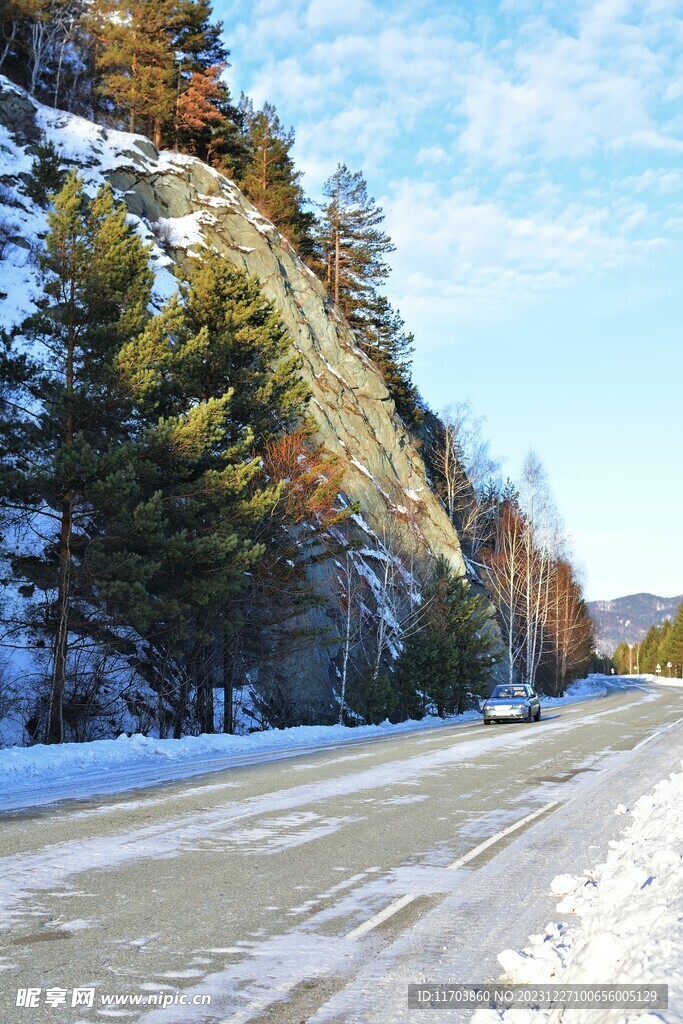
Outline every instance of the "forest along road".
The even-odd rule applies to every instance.
[[[495,954],[507,944],[523,944],[528,933],[556,916],[547,889],[553,875],[595,864],[622,823],[613,814],[618,801],[631,801],[669,771],[680,769],[683,690],[622,682],[602,698],[547,711],[541,722],[484,727],[478,722],[412,733],[230,770],[117,797],[110,796],[2,815],[0,836],[0,1020],[83,1022],[110,1018],[168,1024],[174,1021],[414,1021],[406,1008],[406,983],[423,979],[483,981],[496,977]],[[106,1007],[101,1000],[111,996],[158,997],[160,992],[177,993],[173,1006]],[[16,1008],[19,989],[41,989],[35,1008]],[[95,989],[93,1007],[71,1005],[73,988]],[[211,997],[211,1005],[179,1005],[195,997]]]

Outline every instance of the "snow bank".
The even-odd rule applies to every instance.
[[[247,735],[213,735],[187,736],[180,739],[157,739],[139,734],[131,736],[122,735],[116,739],[47,746],[40,744],[29,747],[13,747],[0,750],[0,790],[20,779],[51,779],[56,775],[64,776],[78,774],[95,768],[99,770],[139,765],[142,770],[146,765],[157,764],[161,761],[191,763],[213,757],[220,759],[240,758],[335,745],[418,729],[426,729],[480,718],[478,711],[470,711],[450,719],[428,718],[420,722],[410,721],[394,725],[387,722],[377,726],[302,726],[258,732]]]
[[[572,1024],[600,1024],[609,1018],[610,1024],[625,1022],[680,1022],[683,992],[683,773],[676,773],[658,783],[650,793],[641,797],[633,807],[630,824],[620,839],[611,843],[607,861],[580,876],[560,875],[552,883],[551,892],[561,898],[557,908],[560,913],[575,915],[569,923],[550,923],[542,935],[530,936],[530,945],[522,951],[506,950],[497,957],[509,982],[540,984],[620,983],[669,984],[669,1010],[627,1011],[571,1010]],[[472,1024],[523,1024],[551,1019],[551,1011],[514,1010],[475,1012]],[[615,811],[617,815],[630,813],[622,804]]]
[[[461,715],[443,719],[431,716],[419,721],[354,727],[335,725],[305,726],[271,730],[244,735],[207,734],[176,739],[159,739],[140,734],[90,742],[55,745],[14,746],[0,750],[0,789],[18,777],[36,779],[75,774],[91,769],[114,769],[118,766],[157,764],[163,761],[188,763],[213,757],[225,759],[326,746],[396,734],[417,729],[426,729],[478,720],[481,714],[474,709]],[[578,682],[569,687],[564,698],[542,698],[544,708],[602,696],[606,693],[604,678],[595,676]]]
[[[434,717],[394,724],[387,722],[377,726],[304,726],[239,735],[212,735],[190,736],[179,739],[160,739],[139,734],[104,740],[56,745],[13,746],[0,750],[0,807],[36,805],[97,792],[118,792],[224,768],[250,761],[273,759],[293,753],[333,747],[408,732],[476,722],[480,721],[480,711],[472,710],[447,719]],[[543,699],[543,704],[555,706],[605,695],[604,679],[592,677],[569,688],[563,699]]]
[[[550,708],[589,699],[604,697],[607,692],[607,682],[610,678],[617,683],[622,677],[606,677],[597,673],[572,684],[567,688],[564,697],[557,698],[542,696],[541,700],[542,706]]]

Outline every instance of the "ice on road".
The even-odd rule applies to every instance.
[[[3,902],[0,959],[0,1019],[13,1020],[17,987],[93,985],[97,993],[177,993],[186,998],[211,995],[211,1005],[127,1008],[127,1018],[146,1024],[322,1021],[367,1024],[415,1020],[407,1005],[407,985],[424,979],[481,981],[501,973],[495,955],[504,949],[519,949],[556,914],[550,883],[557,873],[571,874],[599,861],[620,828],[614,804],[631,806],[642,792],[680,764],[673,723],[683,715],[683,692],[642,683],[603,681],[603,698],[546,708],[542,722],[484,728],[479,720],[324,747],[284,759],[232,766],[207,776],[111,797],[74,801],[4,815],[0,844],[0,897]],[[82,1024],[112,1010],[61,1009],[63,1024]],[[54,1012],[43,1006],[30,1012],[36,1024],[54,1020]]]

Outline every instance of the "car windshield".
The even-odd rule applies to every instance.
[[[506,698],[526,698],[527,696],[526,690],[522,687],[499,686],[494,689],[491,697],[495,699]]]

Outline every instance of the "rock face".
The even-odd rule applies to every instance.
[[[260,279],[264,294],[277,304],[303,361],[303,373],[312,391],[313,413],[318,423],[320,441],[346,461],[345,488],[350,500],[359,502],[369,527],[381,534],[390,516],[392,536],[407,528],[420,532],[423,554],[444,554],[459,572],[465,570],[458,539],[441,506],[427,485],[424,464],[398,416],[379,372],[354,342],[354,337],[320,283],[275,228],[258,213],[233,184],[198,161],[181,156],[164,154],[163,165],[153,163],[147,172],[125,165],[107,174],[111,183],[122,195],[131,211],[153,225],[176,262],[182,263],[189,251],[199,251],[202,243],[224,253],[226,258]]]
[[[145,230],[151,229],[160,246],[155,251],[160,288],[171,291],[170,263],[181,264],[208,245],[259,279],[265,295],[277,304],[303,362],[303,374],[310,387],[319,440],[345,462],[344,489],[350,501],[359,503],[358,529],[366,532],[364,543],[390,536],[395,547],[413,550],[417,562],[424,565],[437,556],[445,556],[457,572],[466,571],[457,534],[427,483],[424,463],[398,416],[379,372],[355,343],[354,337],[323,287],[277,230],[259,214],[233,183],[192,157],[156,151],[147,139],[102,129],[80,118],[39,107],[0,78],[0,123],[15,134],[17,144],[31,144],[38,131],[52,140],[66,161],[79,165],[88,186],[107,179]],[[328,704],[331,693],[330,652],[318,652],[318,663],[298,667],[307,680],[310,700],[316,691],[322,704]]]

